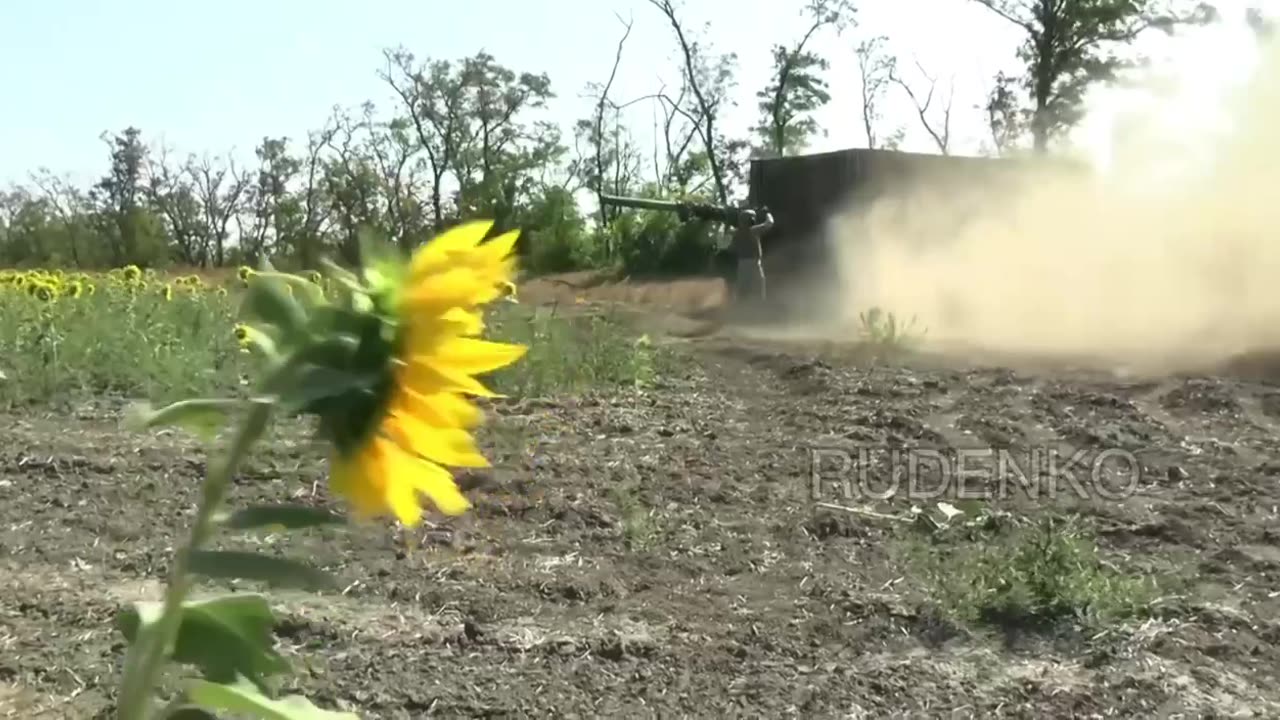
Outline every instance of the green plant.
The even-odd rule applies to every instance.
[[[470,507],[446,467],[486,467],[472,435],[483,414],[467,397],[493,395],[476,377],[516,362],[527,348],[478,338],[483,328],[479,309],[499,296],[513,269],[514,232],[482,243],[491,223],[465,223],[417,249],[408,261],[387,245],[365,242],[359,274],[331,267],[338,290],[332,298],[313,280],[265,269],[253,275],[245,297],[243,333],[258,360],[250,398],[194,398],[132,415],[138,427],[179,426],[212,442],[233,417],[240,417],[224,453],[210,458],[187,539],[177,546],[162,601],[136,603],[120,612],[118,627],[129,643],[118,701],[119,720],[167,720],[211,717],[209,711],[245,714],[269,720],[336,720],[356,715],[322,710],[300,695],[280,697],[272,680],[290,667],[272,644],[274,617],[265,597],[248,592],[198,599],[192,596],[198,578],[234,579],[317,590],[333,587],[326,573],[302,561],[242,551],[205,549],[216,534],[276,527],[299,529],[344,521],[343,516],[301,505],[269,505],[230,510],[225,505],[238,468],[278,415],[315,420],[317,439],[328,453],[330,486],[361,520],[391,516],[408,527],[422,522],[424,498],[445,515],[459,515]],[[162,704],[156,696],[164,668],[170,664],[192,667],[200,673]]]
[[[1076,520],[1047,518],[1033,523],[1013,522],[1010,517],[985,514],[931,533],[927,542],[909,544],[909,557],[926,581],[925,591],[942,612],[962,621],[1007,625],[1052,625],[1066,621],[1093,625],[1142,614],[1158,594],[1153,580],[1125,573],[1103,558],[1093,539]]]
[[[898,351],[910,349],[921,341],[927,330],[921,330],[918,334],[914,331],[917,318],[913,315],[907,323],[902,323],[894,313],[884,311],[878,307],[873,307],[859,314],[859,330],[863,340],[872,344],[881,350]]]
[[[674,357],[662,347],[654,344],[646,335],[636,335],[618,315],[562,309],[557,306],[546,308],[528,308],[518,305],[505,305],[492,311],[489,318],[496,339],[530,346],[529,352],[519,365],[495,373],[493,384],[500,391],[513,395],[532,396],[597,387],[645,387],[676,367]]]
[[[628,548],[632,550],[643,550],[651,546],[658,537],[658,527],[653,515],[654,510],[646,505],[639,497],[636,486],[630,483],[612,487],[611,494],[618,510],[623,536]]]

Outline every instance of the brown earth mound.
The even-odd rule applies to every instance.
[[[535,277],[521,284],[519,292],[524,301],[541,304],[571,304],[576,302],[597,303],[618,303],[693,316],[710,312],[722,307],[727,297],[725,283],[721,278],[700,277],[673,279],[636,279],[591,271]]]

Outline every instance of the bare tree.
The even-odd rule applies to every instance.
[[[83,242],[89,239],[90,232],[80,220],[89,213],[91,205],[90,198],[81,190],[64,178],[56,176],[48,169],[42,168],[31,176],[31,180],[44,195],[43,199],[59,218],[67,229],[67,240],[72,261],[79,267],[84,259]]]
[[[714,68],[709,66],[699,43],[689,37],[679,19],[672,0],[647,0],[667,18],[676,37],[683,59],[685,82],[695,101],[693,112],[673,103],[670,107],[690,120],[701,139],[718,199],[723,204],[728,204],[729,197],[716,124],[723,105],[727,100],[733,72],[732,66],[737,57],[732,54],[721,57]]]
[[[13,227],[15,221],[23,207],[32,200],[30,193],[25,187],[14,185],[5,191],[0,191],[0,232],[7,231]]]
[[[625,44],[631,33],[633,23],[629,20],[624,21],[619,17],[624,26],[624,31],[617,44],[614,61],[608,79],[600,89],[594,119],[594,126],[592,134],[595,148],[594,159],[595,171],[594,182],[598,205],[599,226],[602,230],[609,222],[608,207],[603,201],[604,191],[604,180],[607,174],[606,166],[608,159],[605,147],[605,123],[607,110],[612,108],[616,119],[618,111],[617,106],[611,102],[609,95],[616,78],[621,61]]]
[[[190,265],[206,267],[210,260],[209,237],[203,232],[201,211],[189,177],[182,169],[171,166],[170,149],[166,144],[161,144],[154,155],[148,158],[146,181],[143,190],[149,202],[160,214],[183,262]]]
[[[444,229],[443,194],[442,185],[445,175],[453,170],[459,154],[467,141],[467,122],[465,117],[466,89],[462,72],[457,74],[449,61],[432,61],[417,68],[414,56],[405,49],[386,50],[387,69],[381,75],[403,102],[420,144],[427,154],[432,182],[431,199],[434,229],[437,233]]]
[[[949,155],[950,126],[954,94],[954,78],[947,82],[946,96],[942,98],[937,119],[931,119],[930,110],[933,105],[938,84],[937,78],[929,74],[917,59],[915,66],[928,84],[927,90],[922,98],[914,91],[909,83],[903,79],[894,66],[889,71],[889,78],[902,89],[914,106],[923,127],[933,140],[941,155]]]
[[[1026,134],[1030,121],[1030,112],[1020,105],[1014,86],[1016,81],[1002,72],[997,75],[992,89],[983,108],[996,154],[1003,156],[1015,150],[1018,142]]]
[[[421,228],[422,209],[418,200],[418,188],[424,163],[419,154],[421,149],[414,136],[409,119],[395,118],[386,122],[379,122],[372,115],[372,106],[366,109],[365,124],[369,134],[368,140],[369,152],[380,176],[385,219],[390,235],[407,244],[411,232]]]
[[[902,131],[898,130],[881,144],[877,129],[883,118],[879,105],[883,99],[895,73],[896,59],[882,50],[887,38],[883,36],[877,36],[860,42],[855,52],[858,58],[861,80],[862,108],[862,117],[869,150],[882,146],[890,150],[901,141]]]
[[[318,262],[322,243],[322,233],[330,215],[323,191],[323,153],[339,130],[338,124],[329,122],[321,130],[310,132],[303,167],[304,177],[301,195],[302,211],[302,223],[297,250],[299,260],[303,268],[315,268]]]
[[[248,177],[241,175],[236,169],[234,160],[228,155],[224,163],[214,161],[207,155],[198,162],[191,158],[184,169],[190,178],[203,213],[206,238],[212,245],[214,265],[221,266],[225,264],[227,243],[230,237],[230,224],[240,211],[243,200],[250,185]]]
[[[371,129],[372,103],[366,103],[363,117],[357,120],[340,108],[334,108],[332,121],[335,131],[324,140],[333,157],[324,166],[323,180],[331,207],[336,211],[335,221],[342,231],[339,249],[344,260],[352,264],[359,261],[359,239],[362,227],[378,224],[373,216],[377,211],[377,178],[369,159],[364,152],[356,136],[368,133]],[[405,238],[396,236],[395,240],[404,244]]]
[[[660,143],[655,142],[654,157],[656,180],[660,186],[677,189],[682,195],[689,192],[695,168],[689,160],[690,149],[694,141],[699,135],[698,118],[684,109],[689,89],[682,73],[682,82],[679,92],[673,97],[667,93],[665,85],[656,93],[657,106],[661,112],[661,120],[654,123],[660,126]],[[659,143],[663,158],[659,159]]]
[[[289,186],[298,171],[298,161],[288,153],[288,139],[265,137],[255,148],[257,166],[254,172],[246,177],[249,181],[241,211],[235,215],[239,251],[243,261],[251,265],[270,254],[273,249],[278,250],[285,232],[283,228],[287,214]]]

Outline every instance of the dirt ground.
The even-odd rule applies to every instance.
[[[937,717],[941,718],[1278,717],[1280,652],[1280,457],[1280,392],[1273,385],[1201,376],[1128,381],[1091,372],[942,367],[919,363],[867,365],[855,352],[712,336],[678,342],[686,371],[651,388],[507,404],[482,438],[496,469],[467,477],[475,512],[419,531],[411,552],[390,529],[370,527],[231,541],[275,546],[332,570],[343,589],[338,595],[282,594],[278,641],[295,662],[297,687],[324,707],[358,709],[368,718],[459,717]],[[118,408],[106,403],[51,415],[6,417],[0,464],[0,717],[105,718],[123,644],[106,626],[121,601],[156,594],[172,546],[188,519],[204,453],[180,434],[133,435],[119,428]],[[960,537],[899,519],[920,499],[851,500],[830,483],[813,493],[812,449],[929,447],[943,452],[998,446],[1018,454],[1056,443],[1135,457],[1140,474],[1125,491],[1033,499],[1016,496],[963,505],[967,514],[1034,518],[1075,512],[1096,536],[1109,565],[1138,580],[1168,581],[1140,615],[1098,624],[966,623],[951,618],[910,547],[941,553]],[[300,439],[287,433],[256,456],[237,480],[236,501],[294,498],[325,505],[322,465]],[[692,308],[706,300],[707,284],[647,291]],[[525,287],[524,298],[583,290]]]
[[[520,297],[526,301],[541,304],[572,304],[578,301],[598,303],[620,303],[644,308],[651,311],[663,311],[685,316],[695,316],[713,313],[725,303],[727,296],[725,284],[721,278],[699,277],[665,280],[620,278],[608,273],[583,271],[533,278],[520,285]]]

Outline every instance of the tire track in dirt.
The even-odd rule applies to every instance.
[[[1265,401],[1271,395],[1258,385],[1209,377],[1186,377],[1164,381],[1136,400],[1149,415],[1168,426],[1179,443],[1167,453],[1172,459],[1168,481],[1184,489],[1185,499],[1163,507],[1164,515],[1185,528],[1200,528],[1200,544],[1207,552],[1197,560],[1202,583],[1216,594],[1257,607],[1259,612],[1276,612],[1274,587],[1280,583],[1280,516],[1277,512],[1280,496],[1276,479],[1280,474],[1277,447],[1280,442],[1280,426],[1266,414]]]
[[[1269,393],[1263,394],[1260,390],[1241,394],[1238,398],[1245,416],[1254,424],[1261,429],[1266,430],[1271,436],[1280,440],[1280,422],[1267,412],[1267,400],[1273,396]]]
[[[1174,379],[1160,382],[1152,389],[1135,397],[1134,402],[1144,413],[1167,430],[1177,441],[1183,450],[1194,455],[1220,448],[1227,444],[1213,432],[1213,423],[1203,415],[1198,413],[1189,417],[1176,414],[1167,407],[1171,398],[1189,394],[1194,395],[1192,382],[1184,379]],[[1259,413],[1251,411],[1249,407],[1250,397],[1247,393],[1234,392],[1222,398],[1215,398],[1211,410],[1221,413],[1238,410],[1243,417],[1260,429],[1273,436],[1277,433],[1271,423],[1258,423]],[[1261,457],[1245,444],[1232,444],[1231,449],[1251,464],[1257,464],[1262,461]]]

